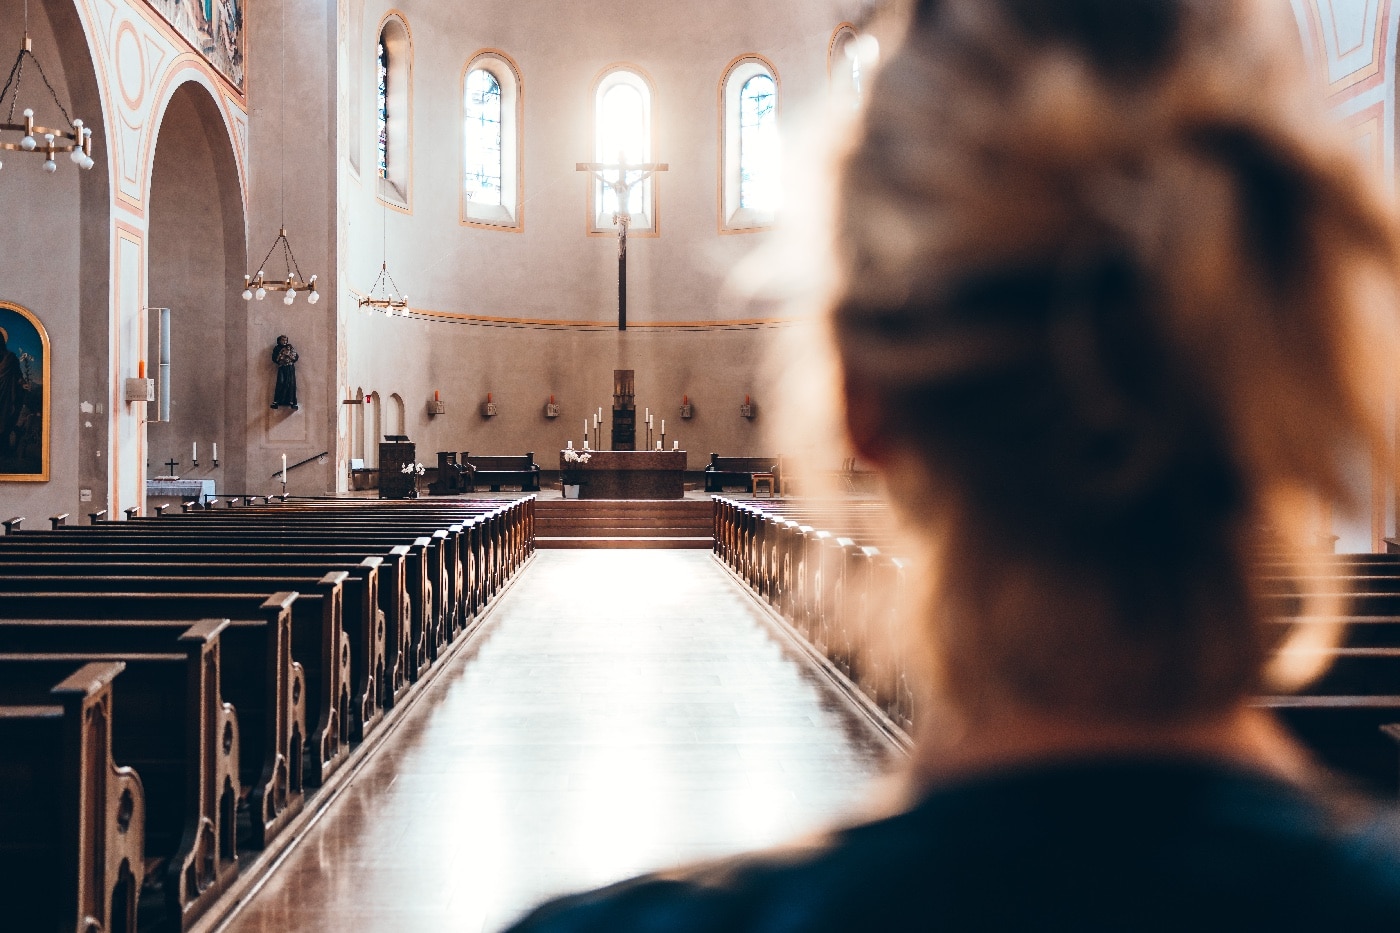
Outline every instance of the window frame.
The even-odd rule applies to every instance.
[[[461,150],[458,173],[459,209],[460,223],[467,226],[515,232],[523,232],[524,180],[524,88],[519,69],[512,57],[498,49],[489,48],[479,50],[469,57],[462,70],[460,88],[460,133],[458,137]],[[467,100],[467,79],[476,70],[487,70],[497,81],[501,89],[502,145],[501,206],[473,204],[466,196],[465,184],[467,148],[465,123]]]
[[[391,10],[384,15],[375,34],[372,58],[376,79],[373,83],[375,91],[375,178],[377,199],[389,207],[407,213],[412,212],[413,138],[413,43],[411,30],[404,14],[397,10]],[[387,177],[380,174],[378,167],[378,86],[379,48],[382,42],[388,55],[387,98]]]
[[[656,161],[657,115],[655,86],[649,74],[632,63],[614,63],[602,70],[591,84],[591,127],[593,160],[610,164],[616,159],[616,153],[605,156],[599,152],[599,116],[603,96],[616,85],[625,84],[635,87],[641,94],[646,117],[647,161]],[[643,180],[642,212],[633,213],[628,232],[629,237],[659,237],[661,232],[660,209],[660,172]],[[592,237],[616,236],[617,230],[610,215],[600,215],[602,183],[590,174],[587,201],[587,234]]]
[[[771,229],[776,221],[776,213],[740,207],[741,183],[741,169],[740,130],[742,90],[753,77],[763,74],[772,79],[775,89],[774,118],[781,128],[782,98],[782,83],[777,69],[769,59],[756,53],[747,53],[733,59],[725,69],[719,85],[719,129],[718,228],[721,233],[752,233]]]

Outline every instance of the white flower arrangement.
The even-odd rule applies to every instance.
[[[564,458],[566,462],[587,463],[591,459],[592,453],[589,451],[579,451],[569,448],[563,452]]]
[[[426,472],[426,468],[424,464],[420,462],[410,462],[403,465],[400,472],[403,474],[415,474],[422,477]]]

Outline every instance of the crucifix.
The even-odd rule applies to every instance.
[[[633,188],[655,173],[668,171],[669,167],[667,163],[641,163],[629,166],[625,154],[620,152],[616,164],[596,163],[576,163],[576,171],[587,171],[616,195],[617,209],[612,218],[618,229],[618,329],[624,332],[627,328],[626,308],[627,292],[626,281],[627,235],[631,217],[630,200]],[[609,171],[615,173],[615,177],[608,178]]]
[[[179,462],[173,458],[170,460],[165,462],[165,464],[169,469],[169,473],[166,475],[175,476],[175,469]]]

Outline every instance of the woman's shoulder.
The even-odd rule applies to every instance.
[[[1400,929],[1400,819],[1394,811],[1371,805],[1336,806],[1335,801],[1256,774],[1188,764],[1105,763],[1042,769],[941,788],[902,814],[831,833],[814,842],[642,877],[547,903],[522,920],[511,933],[577,933],[666,930],[672,933],[872,930],[935,926],[1013,929],[1060,925],[1080,929],[1226,929],[1239,927]]]

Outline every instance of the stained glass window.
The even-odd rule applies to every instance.
[[[766,212],[775,211],[778,201],[779,143],[777,129],[777,86],[771,75],[761,73],[749,78],[742,86],[739,97],[739,207]]]
[[[618,82],[604,89],[598,104],[597,158],[601,163],[616,164],[620,156],[630,164],[649,162],[650,146],[649,117],[647,103],[640,88],[629,82]],[[627,208],[631,214],[649,213],[651,181],[647,179],[636,184],[629,193]],[[619,212],[618,197],[611,185],[603,186],[600,181],[598,195],[601,214],[606,217]],[[606,173],[611,180],[617,173]]]
[[[378,80],[377,92],[378,154],[378,174],[380,178],[388,179],[388,88],[389,56],[387,47],[381,36],[378,46],[377,66]]]
[[[502,205],[503,140],[502,90],[498,80],[489,70],[478,68],[469,73],[466,83],[465,118],[465,192],[475,204]]]

